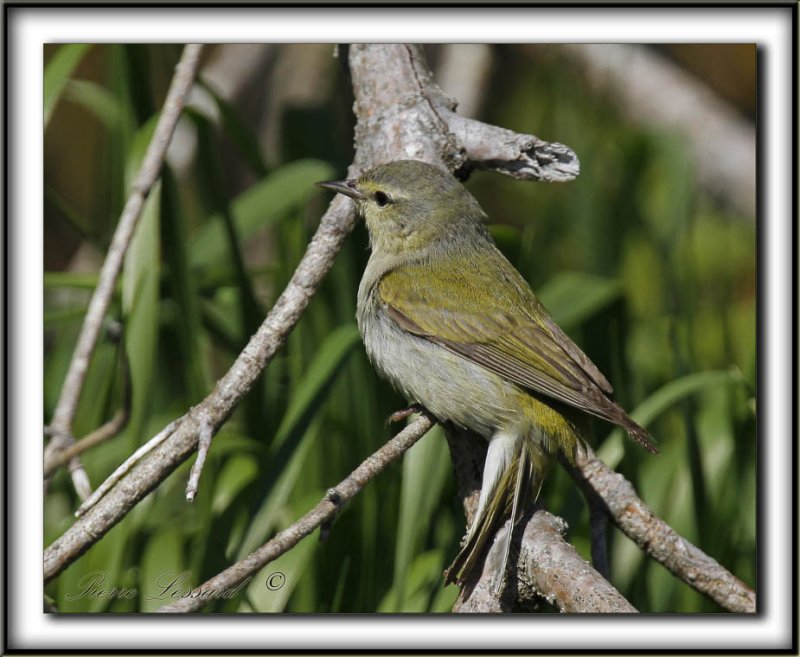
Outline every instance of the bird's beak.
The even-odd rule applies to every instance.
[[[340,181],[329,181],[317,182],[316,185],[350,197],[356,200],[364,200],[366,197],[364,193],[359,190],[355,179],[347,179]]]

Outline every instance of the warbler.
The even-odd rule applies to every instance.
[[[445,575],[447,582],[463,584],[481,561],[488,540],[509,516],[513,526],[538,493],[552,457],[560,450],[572,463],[584,439],[586,413],[622,426],[634,440],[652,453],[657,451],[646,431],[636,423],[610,397],[613,389],[601,372],[552,319],[524,279],[497,248],[486,227],[487,216],[473,196],[455,178],[431,164],[404,159],[379,166],[354,179],[317,183],[352,199],[369,232],[371,254],[358,290],[357,323],[369,358],[377,371],[413,404],[421,405],[438,420],[466,428],[489,440],[477,510],[460,551]],[[496,592],[505,580],[512,531],[505,533],[501,564],[494,574]]]

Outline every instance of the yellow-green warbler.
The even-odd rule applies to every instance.
[[[653,453],[657,452],[646,431],[634,422],[609,396],[613,388],[593,363],[554,322],[523,278],[498,250],[483,223],[487,217],[474,197],[449,174],[427,163],[405,159],[376,167],[355,179],[318,183],[353,199],[368,228],[372,252],[358,291],[357,321],[369,357],[379,373],[411,402],[421,405],[437,419],[450,422],[484,436],[489,442],[477,512],[462,548],[446,574],[447,580],[462,583],[481,559],[486,541],[510,514],[513,524],[536,497],[553,454],[560,449],[571,462],[583,440],[584,412],[622,426],[638,443]],[[498,590],[505,578],[511,534],[507,532],[495,584]]]

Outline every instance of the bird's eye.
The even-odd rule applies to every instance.
[[[389,196],[385,193],[381,191],[375,191],[374,197],[376,204],[380,207],[384,207],[389,204],[390,200]]]

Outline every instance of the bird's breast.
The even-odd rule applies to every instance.
[[[500,428],[514,422],[514,416],[519,414],[520,390],[488,370],[426,339],[408,333],[399,327],[387,313],[373,286],[365,288],[362,282],[357,309],[357,320],[368,357],[380,375],[411,402],[420,403],[440,420],[449,421],[488,437]]]

